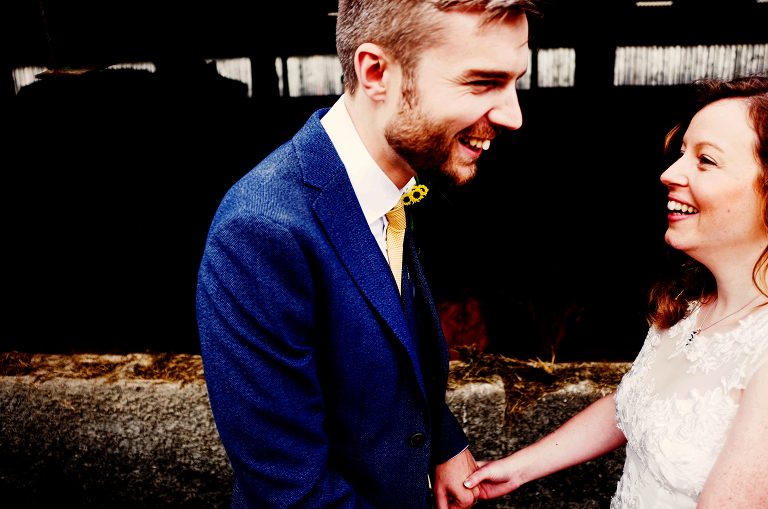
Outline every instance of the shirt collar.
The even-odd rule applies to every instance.
[[[355,128],[344,102],[343,94],[321,120],[323,126],[347,171],[354,191],[363,211],[366,221],[370,225],[392,209],[404,192],[408,192],[415,183],[413,178],[401,189],[397,188],[376,163],[364,145]]]

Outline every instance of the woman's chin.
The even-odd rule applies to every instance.
[[[690,242],[686,242],[679,235],[673,232],[668,229],[665,235],[664,239],[667,244],[674,249],[681,251],[686,252],[691,248]]]

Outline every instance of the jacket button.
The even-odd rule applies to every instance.
[[[411,436],[409,440],[409,444],[413,447],[420,447],[424,446],[427,442],[427,436],[422,433],[416,433]]]

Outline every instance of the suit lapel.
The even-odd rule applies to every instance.
[[[447,368],[449,361],[449,354],[442,327],[433,299],[419,261],[411,230],[407,228],[404,245],[404,260],[409,269],[409,274],[415,287],[415,294],[414,304],[420,343],[419,349],[421,353],[422,365],[425,374],[428,378],[432,370],[436,368],[441,380],[447,376]],[[439,390],[444,391],[444,380],[437,384]]]
[[[319,194],[311,205],[337,255],[361,293],[379,316],[383,319],[406,349],[423,390],[417,355],[410,337],[409,329],[389,266],[372,235],[345,169],[319,120],[322,115],[315,113],[311,119],[293,139],[304,174],[306,184],[319,190]]]

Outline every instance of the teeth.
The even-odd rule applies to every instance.
[[[468,142],[468,144],[472,147],[478,148],[482,148],[483,150],[487,150],[490,146],[490,140],[488,139],[470,138]]]
[[[667,205],[668,210],[673,211],[679,211],[683,213],[687,213],[694,214],[699,212],[699,210],[693,206],[680,203],[673,200],[670,200]]]

